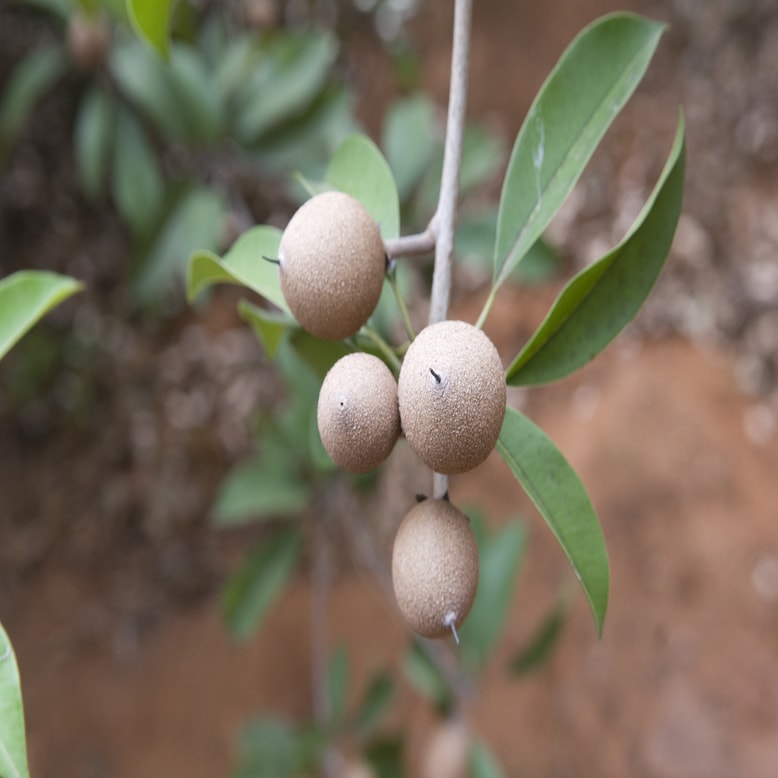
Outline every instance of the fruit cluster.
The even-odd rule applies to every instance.
[[[425,327],[407,348],[397,380],[383,360],[359,351],[341,358],[328,372],[321,387],[317,410],[318,427],[325,450],[339,468],[352,473],[364,473],[376,468],[388,457],[401,433],[414,453],[435,472],[448,475],[466,472],[484,461],[496,444],[505,413],[506,387],[502,363],[494,345],[480,329],[461,321],[448,320]],[[327,192],[312,197],[294,214],[282,236],[278,259],[281,287],[287,304],[301,326],[322,339],[343,339],[355,335],[372,315],[379,299],[386,268],[386,254],[378,226],[359,201],[343,192]],[[478,579],[478,551],[467,517],[446,499],[426,499],[409,511],[399,528],[393,549],[392,574],[398,606],[412,629],[429,638],[456,632],[472,606]]]

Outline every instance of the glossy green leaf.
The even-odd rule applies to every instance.
[[[507,370],[507,380],[510,385],[538,384],[564,377],[588,362],[604,349],[637,313],[653,286],[669,253],[682,206],[685,164],[684,126],[681,118],[673,147],[663,172],[650,198],[623,241],[603,258],[578,273],[562,291],[542,324]]]
[[[393,677],[389,672],[380,672],[373,677],[362,699],[354,720],[355,727],[359,733],[363,734],[368,732],[378,725],[387,712],[394,698],[395,690],[395,685]]]
[[[646,70],[663,29],[663,25],[631,14],[613,14],[596,21],[581,32],[567,49],[542,87],[531,107],[515,142],[502,190],[495,254],[494,283],[497,287],[504,282],[515,266],[540,236],[572,189],[605,132],[634,91]]]
[[[103,192],[110,160],[116,122],[116,104],[108,94],[98,87],[94,87],[86,95],[79,106],[74,133],[75,154],[80,183],[86,195],[94,200]]]
[[[51,309],[75,293],[82,289],[82,284],[71,278],[48,271],[19,271],[0,280],[0,359],[4,356],[31,327]]]
[[[606,547],[599,521],[589,498],[580,480],[563,455],[546,434],[519,411],[508,407],[496,448],[536,506],[570,561],[589,602],[598,632],[601,635],[608,603],[609,569]]]
[[[255,547],[244,564],[229,581],[223,594],[223,608],[229,630],[234,638],[242,640],[247,639],[256,632],[269,609],[292,576],[301,553],[302,539],[298,529],[289,527],[276,532]]]
[[[396,237],[399,233],[400,222],[398,193],[390,167],[377,146],[367,137],[360,134],[349,136],[341,145],[332,159],[326,173],[326,180],[335,188],[351,195],[361,202],[379,225],[384,239]]]
[[[477,737],[472,746],[470,752],[470,778],[504,778],[505,774],[491,751],[483,740]]]
[[[0,625],[0,775],[4,778],[29,778],[25,733],[25,726],[20,681],[16,659],[11,642],[1,623]]]
[[[535,633],[526,644],[518,651],[510,662],[509,668],[512,674],[520,676],[528,674],[536,670],[549,658],[559,639],[569,614],[570,604],[570,598],[562,596],[556,605],[544,619]]]
[[[277,259],[282,231],[266,225],[261,225],[252,228],[242,234],[222,258],[209,251],[197,251],[190,257],[187,287],[187,295],[190,302],[209,286],[220,283],[231,283],[245,286],[271,302],[291,317],[291,314],[281,291],[278,265],[263,258]]]
[[[19,62],[8,77],[0,99],[0,151],[12,141],[21,129],[29,113],[38,99],[54,85],[55,81],[64,73],[66,66],[66,58],[61,46],[51,45],[34,49]]]
[[[239,315],[251,326],[257,338],[262,344],[269,358],[274,359],[282,340],[289,330],[298,326],[294,320],[285,314],[264,309],[244,299],[239,301],[238,306]]]
[[[222,239],[227,209],[226,202],[219,192],[204,188],[187,191],[167,217],[156,235],[133,284],[133,291],[142,302],[149,302],[159,299],[169,285],[171,278],[184,276],[188,256],[197,249],[204,251],[205,247],[218,248]]]
[[[229,472],[220,485],[212,510],[214,523],[221,527],[233,527],[245,525],[258,520],[297,516],[306,508],[310,498],[309,486],[301,479],[289,457],[285,456],[278,457],[263,449],[262,455],[237,466]]]
[[[484,525],[476,534],[479,550],[479,578],[476,598],[469,614],[459,631],[461,651],[463,658],[474,671],[478,671],[484,667],[505,625],[514,593],[515,582],[525,548],[526,532],[518,522],[512,521],[489,536]],[[477,517],[473,516],[470,521],[475,524]]]
[[[139,37],[162,57],[166,59],[169,52],[170,23],[172,6],[172,0],[127,0],[127,13],[133,27]]]
[[[320,31],[314,34],[276,36],[263,51],[236,100],[239,110],[236,122],[236,131],[242,142],[249,145],[257,142],[264,135],[284,122],[301,117],[325,86],[332,66],[338,53],[338,44],[333,35]]]
[[[349,657],[347,651],[342,645],[334,650],[330,658],[327,669],[326,682],[329,705],[330,721],[335,724],[341,723],[345,715],[348,694],[349,676]]]
[[[138,119],[127,108],[119,111],[114,148],[114,155],[111,185],[113,198],[119,212],[135,234],[139,236],[148,236],[159,219],[163,201],[165,186],[154,151]]]
[[[417,95],[394,102],[389,108],[384,122],[382,143],[388,163],[395,179],[400,200],[404,202],[410,195],[423,176],[434,156],[438,141],[435,125],[435,110],[433,102],[425,95]]]

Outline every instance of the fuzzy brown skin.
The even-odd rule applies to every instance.
[[[379,466],[390,454],[400,434],[400,423],[397,399],[397,384],[389,368],[377,357],[364,353],[352,353],[338,360],[325,377],[320,391],[317,410],[317,422],[323,445],[334,463],[343,470],[356,474],[369,472]]]
[[[484,461],[495,446],[504,418],[506,403],[506,386],[503,368],[498,352],[487,336],[479,329],[465,322],[449,320],[426,327],[411,344],[405,356],[398,382],[398,394],[402,428],[411,448],[433,471],[444,474],[454,474],[468,471]]]
[[[327,192],[315,196],[302,205],[293,216],[283,234],[279,249],[279,259],[281,290],[290,309],[301,326],[320,338],[338,340],[354,335],[373,313],[381,293],[386,267],[386,256],[378,225],[357,199],[340,192]]]
[[[411,628],[425,637],[438,638],[451,635],[451,626],[459,628],[469,612],[476,594],[479,570],[477,545],[468,518],[446,500],[428,498],[410,510],[399,527],[394,543],[392,563],[392,576],[396,599],[401,612]]]

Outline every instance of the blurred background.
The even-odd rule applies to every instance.
[[[235,307],[243,294],[226,286],[190,307],[184,293],[185,260],[194,249],[224,250],[252,223],[284,224],[306,193],[294,171],[316,181],[341,139],[358,128],[376,140],[393,166],[402,197],[404,232],[424,227],[434,205],[450,67],[451,4],[406,0],[199,0],[177,5],[172,65],[165,67],[128,33],[119,0],[72,5],[66,0],[0,2],[0,276],[22,268],[52,269],[82,279],[87,289],[46,317],[0,365],[0,616],[15,645],[23,684],[33,776],[229,775],[242,725],[258,713],[301,722],[312,716],[311,606],[326,608],[328,645],[348,649],[349,700],[357,700],[379,667],[402,679],[407,633],[379,582],[336,529],[327,537],[327,598],[317,604],[322,561],[309,549],[250,641],[234,641],[225,625],[222,591],[267,523],[250,523],[242,489],[257,473],[240,469],[257,456],[269,420],[283,414],[294,373],[276,371]],[[531,273],[502,289],[486,329],[507,361],[519,351],[570,274],[619,242],[653,187],[671,144],[680,106],[687,120],[688,158],[685,205],[671,257],[643,312],[613,346],[573,379],[509,396],[553,438],[585,483],[603,524],[611,562],[611,603],[602,639],[598,641],[584,597],[576,592],[535,672],[507,677],[505,663],[546,628],[571,577],[566,560],[499,456],[451,482],[453,500],[477,507],[494,533],[519,516],[527,544],[503,634],[467,703],[467,719],[510,776],[774,777],[778,763],[778,430],[778,8],[772,0],[597,0],[533,3],[475,0],[467,161],[452,316],[475,320],[491,276],[485,243],[510,147],[531,101],[564,48],[582,27],[610,10],[633,10],[669,23],[644,82],[610,131],[549,233]],[[294,491],[267,513],[302,514],[313,527],[321,510],[371,519],[373,535],[384,552],[411,496],[430,487],[402,446],[379,478],[353,497],[345,483],[326,494]],[[383,726],[401,735],[406,775],[418,775],[439,720],[425,695],[399,680]],[[424,296],[424,269],[407,279],[412,300]]]

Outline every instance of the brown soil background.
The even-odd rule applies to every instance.
[[[691,778],[770,778],[778,774],[778,543],[774,369],[776,354],[776,210],[778,9],[771,2],[634,2],[632,8],[672,23],[645,83],[617,123],[552,237],[574,264],[619,239],[665,157],[680,103],[688,120],[689,167],[686,212],[668,269],[641,318],[604,355],[572,379],[510,397],[548,432],[581,475],[601,518],[611,558],[611,600],[603,638],[598,642],[584,598],[579,595],[557,651],[537,675],[518,681],[505,680],[503,662],[534,630],[570,573],[561,553],[498,456],[452,483],[452,499],[485,507],[494,526],[519,513],[530,529],[530,549],[505,637],[467,713],[473,728],[494,748],[509,776]],[[228,773],[238,726],[253,714],[274,711],[300,720],[311,713],[309,580],[302,574],[272,611],[260,635],[248,645],[231,644],[219,620],[218,584],[239,556],[247,538],[218,534],[205,520],[220,475],[246,447],[245,418],[253,403],[272,402],[278,389],[252,340],[233,315],[235,296],[227,290],[206,310],[161,327],[110,316],[111,290],[102,290],[108,304],[90,300],[79,326],[111,333],[97,358],[89,416],[65,424],[44,404],[1,418],[0,615],[15,644],[23,681],[32,772],[37,777],[221,776]],[[537,88],[565,45],[586,22],[626,4],[607,1],[518,3],[476,1],[470,112],[513,136]],[[347,565],[337,581],[328,607],[332,644],[345,643],[352,654],[356,693],[372,668],[397,665],[407,635],[394,609],[371,579]],[[509,288],[500,297],[487,329],[505,356],[515,353],[554,297],[555,288],[526,291]],[[428,3],[410,26],[422,53],[424,83],[443,104],[448,76],[449,3]],[[35,238],[6,230],[4,240],[27,257],[56,244],[95,257],[112,245],[90,225],[63,230],[56,183],[49,183],[51,215]],[[362,115],[374,129],[391,90],[378,47],[356,43],[354,56],[362,75]],[[403,686],[392,720],[406,723],[413,776],[433,723],[427,707]],[[209,416],[192,422],[172,411],[204,375],[217,387]],[[463,278],[453,313],[473,319],[485,294]],[[394,482],[396,521],[416,488]],[[402,446],[390,471],[404,473],[413,468]]]

